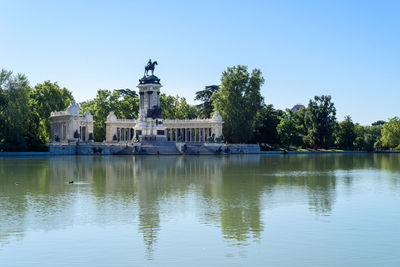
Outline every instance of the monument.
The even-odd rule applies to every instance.
[[[102,154],[106,155],[115,154],[162,154],[166,155],[193,154],[244,153],[259,153],[259,145],[235,144],[222,144],[223,119],[217,110],[210,119],[170,119],[162,118],[162,112],[160,102],[160,90],[162,86],[158,77],[154,74],[157,61],[148,60],[143,77],[139,79],[138,94],[133,90],[127,89],[115,90],[132,97],[139,97],[139,110],[137,119],[119,119],[112,110],[108,115],[105,122],[106,130],[104,142],[93,142],[93,134],[93,117],[87,110],[84,114],[80,114],[79,107],[74,101],[66,111],[52,112],[50,118],[51,129],[50,152],[54,154]]]
[[[139,81],[139,85],[137,86],[139,89],[139,112],[138,119],[134,128],[139,141],[166,141],[166,129],[163,125],[163,120],[161,116],[160,97],[160,89],[162,86],[158,77],[154,75],[155,64],[157,66],[157,61],[152,62],[151,58],[145,67],[144,76]],[[151,70],[151,75],[147,74]]]

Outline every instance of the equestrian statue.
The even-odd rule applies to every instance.
[[[151,72],[153,76],[154,74],[155,65],[158,65],[157,61],[152,62],[150,58],[146,66],[145,65],[145,69],[144,76],[148,75],[148,71],[152,71]]]

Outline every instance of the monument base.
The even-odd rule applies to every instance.
[[[135,132],[136,132],[140,142],[147,141],[166,142],[167,140],[166,133],[166,129],[167,128],[162,125],[162,120],[158,119],[153,119],[147,118],[146,120],[142,120],[138,122],[135,128]]]

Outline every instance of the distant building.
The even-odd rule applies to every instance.
[[[106,127],[106,143],[133,143],[137,137],[141,141],[154,141],[161,142],[172,141],[204,143],[212,137],[221,139],[223,123],[221,116],[217,110],[211,119],[195,119],[173,120],[166,120],[161,117],[160,96],[160,89],[162,86],[159,78],[153,75],[146,75],[139,80],[139,119],[118,119],[112,110],[105,121]],[[93,117],[88,110],[82,116],[79,112],[79,106],[73,101],[66,111],[60,111],[52,112],[50,117],[51,129],[51,142],[55,142],[68,143],[68,141],[88,141],[93,140]]]
[[[51,128],[51,141],[62,142],[68,142],[69,140],[80,141],[84,141],[93,140],[93,123],[94,123],[92,114],[87,110],[82,116],[79,112],[80,108],[73,100],[69,106],[66,111],[61,111],[51,112],[50,118]]]

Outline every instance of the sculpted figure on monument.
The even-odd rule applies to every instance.
[[[160,79],[154,75],[155,64],[156,65],[158,65],[157,61],[152,62],[150,58],[146,66],[145,67],[144,76],[139,80],[140,84],[154,83],[158,84],[160,83]],[[149,71],[151,71],[151,75],[148,74]]]
[[[150,58],[146,66],[145,65],[145,69],[144,76],[148,75],[148,71],[151,71],[153,76],[154,74],[155,65],[158,65],[157,61],[152,62]]]

